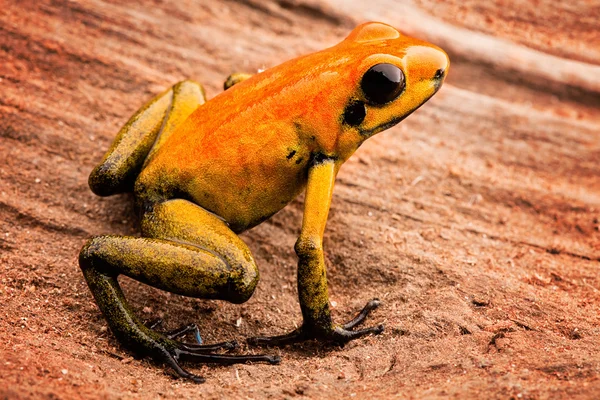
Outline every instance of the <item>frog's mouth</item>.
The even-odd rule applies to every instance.
[[[403,116],[392,119],[392,120],[369,129],[363,129],[359,128],[359,133],[366,138],[370,137],[377,133],[390,128],[398,124],[407,117],[414,111],[419,107],[412,110],[407,114]]]
[[[368,129],[360,128],[359,126],[359,133],[366,138],[368,138],[380,132],[388,129],[396,125],[412,114],[415,111],[428,101],[439,89],[440,85],[436,89],[430,96],[425,99],[416,107],[410,110],[405,114],[401,116],[394,118],[389,121]]]

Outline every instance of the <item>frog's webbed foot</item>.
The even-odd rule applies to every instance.
[[[339,344],[344,344],[352,340],[371,334],[379,334],[383,332],[384,328],[383,324],[372,327],[356,330],[352,329],[363,323],[367,316],[380,305],[379,299],[371,299],[355,318],[340,326],[336,326],[332,324],[329,329],[317,329],[304,325],[288,334],[269,337],[253,337],[248,339],[249,344],[257,346],[281,346],[313,339],[318,339]]]

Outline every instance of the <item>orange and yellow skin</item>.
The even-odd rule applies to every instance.
[[[383,327],[352,330],[379,302],[372,300],[356,319],[344,325],[335,325],[330,318],[322,240],[337,173],[342,165],[367,138],[398,123],[435,94],[445,78],[449,64],[447,55],[435,46],[401,34],[395,29],[380,22],[359,25],[344,41],[333,47],[289,61],[255,75],[233,74],[226,83],[226,91],[206,102],[201,85],[188,81],[179,83],[144,106],[123,128],[102,161],[90,175],[90,187],[99,195],[133,191],[141,219],[142,237],[101,236],[90,239],[81,251],[80,263],[92,292],[116,336],[132,348],[166,362],[181,375],[196,380],[201,379],[180,368],[177,360],[182,357],[204,362],[207,350],[198,345],[186,345],[142,325],[127,306],[116,280],[119,273],[169,291],[189,296],[244,302],[252,293],[258,280],[258,270],[249,250],[236,234],[259,224],[283,208],[302,191],[306,190],[302,231],[295,247],[299,257],[298,276],[299,298],[304,320],[302,326],[290,334],[272,338],[253,338],[250,343],[275,345],[313,338],[342,342],[371,333],[380,333]],[[384,104],[372,104],[360,83],[371,67],[384,63],[400,68],[404,76],[404,88],[396,98]],[[254,359],[277,362],[276,358],[265,356],[220,356],[219,362],[239,362]],[[360,119],[349,119],[346,112],[350,104],[358,104]]]

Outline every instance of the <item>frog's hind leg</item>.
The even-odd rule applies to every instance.
[[[132,191],[135,180],[145,162],[174,130],[179,125],[199,106],[205,102],[205,96],[203,88],[197,83],[189,80],[178,83],[146,104],[135,113],[119,132],[100,164],[94,168],[89,178],[89,186],[96,195],[105,196]]]
[[[87,282],[114,335],[127,347],[139,353],[167,363],[181,376],[202,383],[202,379],[183,369],[178,362],[183,359],[198,362],[230,364],[251,361],[262,361],[274,364],[279,363],[279,357],[264,355],[232,355],[211,353],[220,348],[228,348],[226,342],[211,346],[183,343],[176,340],[177,332],[168,335],[162,334],[147,327],[135,316],[118,284],[117,277],[122,274],[155,287],[182,295],[200,298],[227,300],[234,303],[242,303],[250,297],[258,281],[258,271],[249,249],[228,227],[225,223],[209,212],[185,200],[171,200],[155,205],[152,210],[144,215],[141,222],[142,234],[146,237],[102,236],[91,238],[81,251],[79,261]]]

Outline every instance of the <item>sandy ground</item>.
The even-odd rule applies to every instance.
[[[116,1],[7,1],[0,7],[0,371],[0,398],[252,398],[439,398],[592,399],[600,393],[600,49],[598,26],[600,10],[594,1],[368,1],[317,0],[140,2],[135,6]],[[208,379],[202,386],[176,379],[160,365],[134,357],[117,343],[93,301],[77,265],[77,254],[86,237],[103,233],[136,234],[130,196],[99,199],[88,190],[87,177],[123,122],[147,99],[179,80],[191,78],[204,82],[210,97],[218,93],[225,75],[237,70],[253,71],[338,42],[359,22],[377,19],[446,47],[453,62],[447,84],[428,104],[398,126],[369,140],[339,173],[325,240],[330,290],[335,319],[347,319],[369,299],[378,296],[384,303],[369,322],[386,324],[386,333],[340,347],[309,343],[269,351],[283,356],[282,365],[187,366]],[[126,293],[143,319],[164,318],[167,329],[197,321],[207,342],[285,332],[301,321],[296,296],[294,243],[300,227],[302,203],[300,198],[267,222],[243,235],[258,261],[263,277],[253,298],[243,306],[173,296],[123,278]]]

